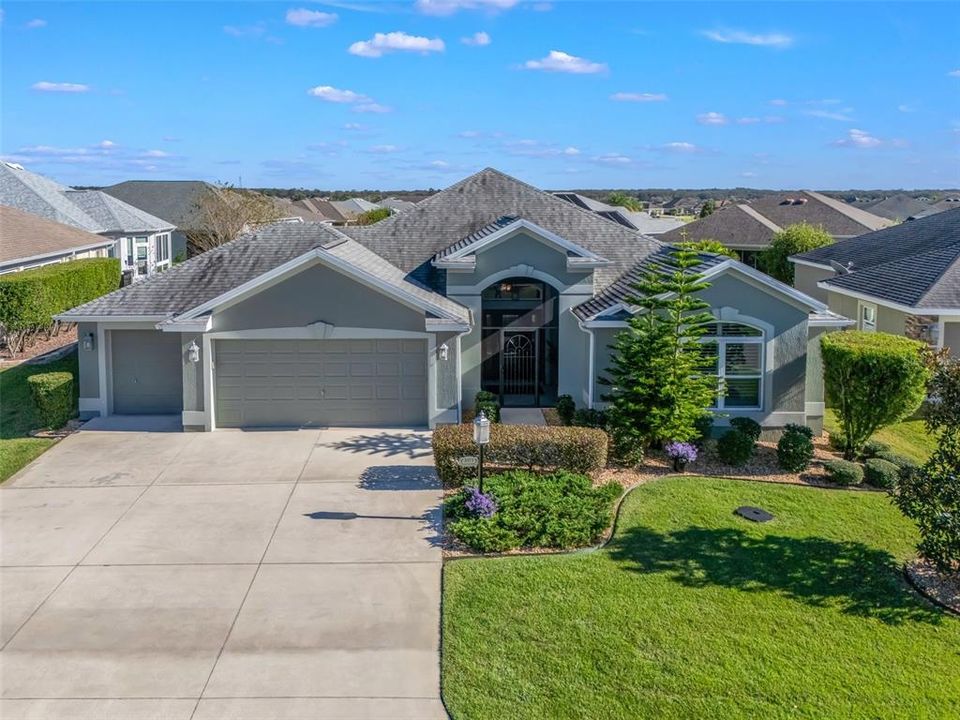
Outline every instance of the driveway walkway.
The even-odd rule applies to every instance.
[[[75,433],[0,488],[0,580],[2,587],[1,717],[89,720],[272,720],[330,718],[446,718],[439,697],[439,619],[441,556],[436,537],[440,499],[427,432],[370,430],[225,431],[209,434],[144,431],[134,422]]]

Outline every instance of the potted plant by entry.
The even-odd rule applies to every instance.
[[[687,464],[697,459],[697,449],[694,444],[686,442],[675,442],[667,443],[664,449],[667,455],[673,462],[673,469],[677,472],[683,472]]]

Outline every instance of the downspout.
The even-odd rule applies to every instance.
[[[589,336],[588,376],[587,391],[587,409],[593,409],[594,370],[595,344],[595,335],[593,330],[585,326],[581,320],[577,318],[578,327]]]

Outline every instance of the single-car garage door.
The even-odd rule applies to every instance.
[[[110,332],[113,403],[113,412],[117,414],[166,414],[181,413],[183,405],[182,371],[183,367],[180,333],[168,333],[152,330],[119,330]]]
[[[216,425],[222,427],[293,426],[421,426],[427,424],[426,340],[221,340],[216,342],[214,361],[216,396]]]

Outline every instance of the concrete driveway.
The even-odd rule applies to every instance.
[[[0,488],[0,537],[2,718],[118,720],[271,720],[333,718],[446,718],[439,696],[439,622],[441,555],[436,538],[440,499],[427,432],[378,430],[222,431],[210,434],[167,433],[157,421],[96,422],[60,443]]]

